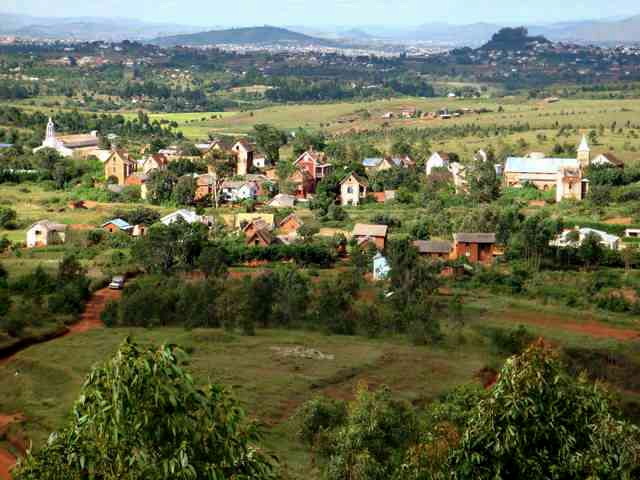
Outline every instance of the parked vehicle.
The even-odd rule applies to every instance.
[[[115,290],[119,290],[123,289],[125,281],[125,280],[124,276],[114,276],[112,279],[111,283],[109,284],[109,288]]]

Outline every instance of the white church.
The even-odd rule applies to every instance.
[[[47,126],[45,138],[41,146],[34,149],[33,152],[36,153],[42,149],[49,148],[56,150],[62,157],[70,157],[75,155],[86,156],[93,154],[98,150],[99,140],[97,131],[93,131],[89,134],[75,134],[71,135],[57,136],[55,130],[55,125],[50,117]]]

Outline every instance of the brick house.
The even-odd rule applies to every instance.
[[[425,241],[419,240],[413,242],[413,246],[417,249],[420,256],[432,259],[448,260],[450,257],[453,249],[451,242],[445,241]]]
[[[294,213],[292,213],[286,217],[280,222],[278,226],[281,233],[287,235],[298,231],[298,229],[305,223]]]
[[[481,263],[488,264],[493,261],[496,251],[495,247],[496,241],[496,237],[495,233],[456,233],[454,236],[454,244],[452,258],[455,259],[467,258],[470,263]]]
[[[307,173],[311,183],[312,189],[309,193],[315,192],[315,187],[319,181],[330,174],[332,170],[332,165],[326,161],[326,155],[322,152],[318,152],[311,148],[299,156],[294,163],[294,166],[299,170]]]
[[[381,251],[385,249],[388,231],[388,227],[385,225],[356,224],[352,233],[352,237],[356,240],[358,246],[365,246],[369,244],[375,245],[377,249]]]
[[[236,171],[236,176],[244,176],[251,172],[253,165],[255,149],[251,143],[245,139],[239,139],[233,146],[231,150],[232,154],[236,157],[237,164]]]

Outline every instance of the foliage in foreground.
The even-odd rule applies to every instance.
[[[210,385],[203,389],[197,388],[192,377],[180,367],[185,355],[173,346],[146,349],[126,340],[113,359],[93,370],[86,381],[74,409],[72,422],[60,432],[52,434],[46,446],[38,452],[29,452],[14,473],[15,480],[77,480],[90,478],[103,480],[254,479],[275,479],[271,460],[253,445],[261,438],[255,425],[249,422],[235,400],[220,385]]]
[[[328,480],[350,479],[354,480],[397,479],[409,480],[480,479],[504,479],[525,478],[534,480],[561,479],[633,479],[640,475],[640,429],[619,419],[606,391],[583,376],[573,377],[566,372],[557,355],[542,344],[534,344],[521,355],[508,360],[492,390],[488,392],[467,388],[458,389],[452,395],[422,411],[393,399],[387,388],[374,392],[361,387],[346,412],[338,405],[317,400],[304,406],[298,414],[300,439],[312,445],[321,462],[324,478]]]

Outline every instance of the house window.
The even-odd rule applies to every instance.
[[[353,192],[353,187],[349,186],[347,189],[347,193],[352,194]]]

